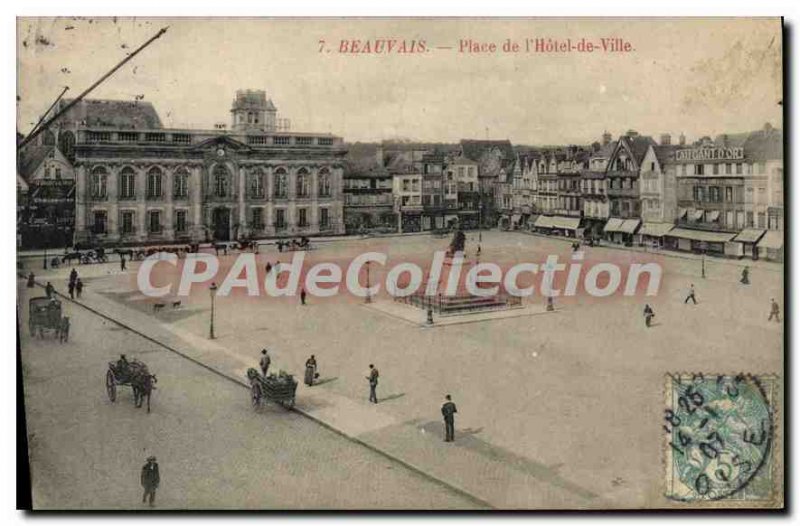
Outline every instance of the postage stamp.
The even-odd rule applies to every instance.
[[[666,378],[666,406],[663,417],[663,428],[665,432],[666,470],[666,497],[672,500],[683,502],[698,502],[727,500],[752,502],[773,500],[774,494],[773,482],[776,418],[775,402],[778,383],[777,376],[758,376],[750,374],[668,374]]]

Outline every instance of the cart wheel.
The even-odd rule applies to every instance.
[[[261,404],[261,390],[257,384],[251,384],[251,401],[254,408],[258,408]]]
[[[116,388],[114,376],[111,371],[107,371],[106,378],[106,387],[108,396],[111,402],[115,402],[116,398]]]

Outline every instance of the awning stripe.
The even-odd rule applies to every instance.
[[[733,240],[733,241],[745,243],[756,243],[766,231],[762,229],[756,229],[748,228],[741,231]]]
[[[772,249],[779,249],[783,248],[784,241],[783,237],[783,233],[784,232],[780,231],[771,230],[766,232],[760,241],[758,242],[757,247],[761,248]]]

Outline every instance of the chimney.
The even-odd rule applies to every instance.
[[[686,142],[686,137],[682,132],[679,137],[679,145],[681,146],[685,146]]]
[[[375,155],[375,159],[376,163],[380,168],[384,167],[384,154],[383,145],[379,144],[377,147]]]
[[[611,134],[607,131],[604,131],[603,135],[602,136],[602,145],[605,146],[609,144],[611,142],[612,138]]]
[[[637,131],[631,129],[626,132],[626,136],[633,138],[638,136],[639,135]]]
[[[664,146],[667,146],[671,144],[671,135],[666,133],[660,135],[660,144]]]

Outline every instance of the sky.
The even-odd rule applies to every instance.
[[[131,100],[138,96],[154,104],[165,126],[209,129],[219,122],[230,124],[230,108],[236,89],[263,89],[278,108],[279,117],[292,119],[292,130],[336,134],[351,142],[390,139],[453,142],[463,139],[509,139],[517,145],[589,144],[607,130],[616,136],[630,129],[653,136],[684,133],[691,140],[704,136],[760,129],[766,122],[782,128],[782,47],[780,19],[473,19],[467,18],[407,19],[93,18],[19,18],[18,23],[18,129],[25,134],[67,84],[67,98],[76,96],[162,27],[170,26],[166,33],[94,91],[89,97]],[[599,44],[601,38],[622,39],[632,47],[628,53],[580,52],[525,53],[525,40],[539,38]],[[392,39],[398,44],[425,41],[426,52],[409,54],[339,53],[341,41]],[[467,40],[499,47],[495,52],[459,52],[460,43]],[[505,41],[520,44],[520,52],[502,52]]]

